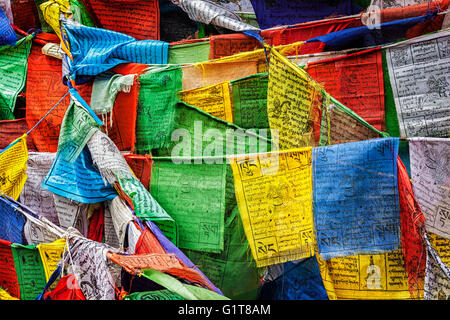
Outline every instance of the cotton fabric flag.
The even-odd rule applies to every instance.
[[[30,129],[45,116],[49,109],[53,106],[67,93],[68,89],[62,82],[62,64],[61,60],[42,54],[42,46],[37,43],[33,43],[28,60],[26,96],[27,105],[26,112],[26,120]],[[70,104],[70,97],[66,96],[52,111],[30,134],[31,137],[39,152],[57,152],[57,147],[61,124],[65,113]],[[85,100],[89,103],[92,84],[87,84],[76,87]],[[54,35],[46,33],[41,35],[53,42],[57,42],[58,38]],[[47,85],[41,85],[44,81]]]
[[[310,1],[303,0],[292,2],[293,1],[281,0],[270,2],[259,0],[251,0],[257,19],[259,26],[263,29],[267,29],[279,25],[291,25],[297,23],[305,22],[313,20],[321,20],[327,16],[338,15],[345,15],[347,16],[360,13],[361,9],[350,0],[336,2],[324,1],[326,0]]]
[[[262,154],[232,158],[230,163],[235,181],[235,190],[236,198],[244,228],[252,253],[258,267],[311,257],[313,253],[312,198],[311,148],[302,148],[283,152]]]
[[[168,43],[156,40],[137,40],[130,36],[120,33],[104,29],[88,27],[68,22],[63,24],[63,28],[67,34],[67,38],[70,45],[70,51],[73,59],[69,63],[69,74],[74,80],[78,76],[93,76],[101,73],[121,63],[125,63],[130,62],[148,64],[166,64],[168,55]]]
[[[72,14],[70,2],[69,0],[52,0],[48,1],[39,3],[39,10],[44,20],[51,28],[62,41],[61,29],[60,20],[60,15],[62,15],[66,18],[71,18]],[[45,32],[49,32],[48,28]]]
[[[87,145],[93,160],[94,165],[98,168],[100,176],[109,183],[114,186],[119,194],[128,204],[139,218],[143,220],[163,221],[167,219],[167,234],[173,239],[177,240],[176,227],[174,221],[145,188],[133,174],[126,161],[116,146],[104,133],[97,131],[88,142]]]
[[[195,107],[182,103],[178,103],[175,107],[172,127],[166,136],[171,138],[166,144],[166,147],[154,150],[154,156],[170,157],[177,163],[210,163],[216,163],[220,164],[224,163],[226,155],[250,153],[263,152],[269,151],[276,148],[276,147],[268,137],[267,131],[245,130],[221,119],[215,117]]]
[[[319,36],[346,29],[361,26],[361,19],[358,17],[346,16],[348,17],[336,17],[328,19],[312,21],[297,24],[286,27],[269,29],[261,31],[261,36],[265,39],[269,38],[274,46],[289,44],[300,41],[305,41]],[[306,43],[299,49],[299,54],[305,54],[317,52],[321,52],[323,48],[323,44]]]
[[[200,266],[203,273],[222,291],[224,295],[234,300],[255,300],[258,296],[258,289],[260,285],[260,276],[255,261],[250,253],[250,249],[239,214],[239,212],[234,195],[234,186],[231,168],[227,174],[227,200],[231,196],[234,201],[227,201],[227,211],[225,219],[224,238],[224,250],[219,253],[210,253],[201,251],[187,250],[183,250],[187,255],[196,265]]]
[[[0,191],[17,200],[27,179],[26,171],[27,167],[28,153],[26,142],[27,136],[25,133],[23,136],[15,140],[6,148],[0,152]]]
[[[49,292],[44,294],[44,300],[86,300],[86,299],[81,291],[74,274],[70,274],[61,278],[57,283],[55,288]]]
[[[0,239],[11,242],[15,243],[24,244],[23,230],[25,225],[26,219],[17,209],[17,206],[3,197],[0,197],[0,212],[1,216],[0,221]]]
[[[220,83],[224,81],[233,80],[254,74],[258,72],[258,59],[256,58],[249,57],[249,59],[237,59],[233,61],[226,61],[220,60],[212,62],[208,62],[198,63],[191,66],[187,66],[183,68],[183,90],[188,90]],[[261,54],[259,58],[264,58]]]
[[[22,30],[29,30],[33,28],[39,28],[39,18],[33,0],[10,0],[12,13],[13,13],[13,24]]]
[[[14,259],[11,247],[11,242],[0,239],[0,287],[8,292],[8,294],[16,298],[20,298],[20,291],[19,284],[16,272],[16,268],[15,266]]]
[[[178,247],[208,252],[217,252],[223,249],[225,202],[225,190],[226,164],[175,164],[169,160],[160,160],[154,159],[150,189],[153,197],[168,213],[177,222],[179,238]]]
[[[152,149],[166,146],[172,126],[173,116],[175,105],[177,101],[177,92],[181,90],[182,86],[181,80],[182,78],[182,72],[180,66],[178,66],[156,69],[152,72],[139,76],[140,85],[139,96],[137,111],[136,134],[136,142],[135,149],[137,154],[151,154]]]
[[[115,300],[115,282],[110,271],[109,270],[106,255],[108,251],[115,252],[116,250],[105,244],[100,243],[77,237],[73,237],[69,243],[69,250],[71,257],[70,269],[74,274],[81,291],[87,300]]]
[[[432,14],[416,17],[415,17],[378,24],[369,28],[368,26],[363,26],[337,31],[310,39],[305,42],[308,43],[319,41],[325,44],[325,49],[328,51],[332,50],[336,51],[354,48],[361,48],[382,45],[401,40],[407,37],[408,30],[420,23],[432,18]]]
[[[343,257],[332,258],[328,260],[324,260],[317,256],[319,266],[324,285],[331,300],[404,300],[412,298],[409,291],[408,284],[408,277],[405,270],[404,263],[404,258],[400,249],[382,254],[356,255]]]
[[[1,1],[0,2],[0,6],[10,23],[10,24],[14,24],[14,19],[11,7],[11,0],[3,0]]]
[[[450,139],[442,138],[411,138],[409,141],[409,147],[411,163],[411,181],[415,197],[425,217],[425,227],[427,231],[432,232],[442,237],[450,239],[450,195],[449,191],[450,185],[450,172],[449,168],[450,154]]]
[[[233,34],[214,35],[210,37],[209,44],[210,42],[209,59],[212,60],[217,59],[222,57],[231,56],[238,53],[243,52],[256,50],[262,48],[262,44],[255,38],[245,35],[241,33],[231,33]],[[270,38],[264,38],[266,44],[272,45],[272,42]]]
[[[159,40],[160,35],[159,28],[160,19],[158,1],[154,0],[133,1],[125,0],[106,1],[102,0],[83,0],[83,2],[96,23],[98,27],[126,34],[140,40],[148,39]]]
[[[53,223],[59,224],[58,217],[53,198],[53,194],[49,191],[41,188],[44,179],[51,168],[57,154],[53,153],[35,152],[30,152],[27,164],[27,179],[20,195],[20,202],[33,211],[46,218]]]
[[[210,42],[202,40],[193,40],[193,42],[189,42],[185,43],[182,42],[178,43],[172,43],[169,45],[168,58],[168,64],[180,64],[193,63],[204,62],[208,60],[210,52]]]
[[[122,267],[127,272],[133,275],[138,275],[145,269],[152,269],[196,283],[208,289],[213,289],[204,280],[198,272],[182,264],[182,263],[174,254],[160,253],[147,254],[129,255],[109,253],[108,258]]]
[[[181,250],[170,241],[168,239],[164,234],[158,227],[154,222],[147,220],[146,223],[146,230],[150,230],[153,236],[159,243],[159,244],[165,252],[175,254],[180,261],[181,261],[187,266],[199,272],[205,279],[205,280],[214,291],[219,294],[222,294],[221,290],[216,287],[202,272]],[[150,253],[154,251],[146,251],[141,252],[144,253]],[[156,250],[154,249],[158,246],[152,246],[152,250]],[[146,232],[144,230],[143,234]]]
[[[351,110],[332,97],[329,97],[329,102],[326,106],[325,110],[322,110],[322,119],[320,127],[319,145],[321,146],[328,145],[373,139],[387,136],[386,134],[376,129]]]
[[[320,60],[307,65],[306,70],[311,77],[324,86],[324,89],[332,96],[361,117],[378,130],[384,131],[385,126],[384,121],[385,117],[384,110],[384,87],[381,49],[364,51],[333,59]]]
[[[0,300],[21,300],[17,298],[10,295],[6,290],[2,289],[0,289]]]
[[[66,244],[66,239],[59,239],[54,242],[50,243],[41,243],[36,246],[38,250],[40,255],[46,276],[46,279],[48,282],[52,274],[57,268],[62,258],[63,254]]]
[[[215,85],[206,86],[179,92],[180,98],[183,102],[194,106],[216,117],[227,121],[233,124],[232,103],[230,93],[230,84],[228,81],[222,82]]]
[[[124,300],[185,300],[184,298],[177,294],[172,292],[172,291],[165,289],[161,290],[159,290],[143,292],[136,292],[129,294],[124,297]]]
[[[398,249],[400,245],[400,221],[397,174],[398,139],[390,138],[383,138],[314,148],[313,152],[314,212],[315,235],[317,240],[318,251],[322,259],[360,254],[374,254]]]
[[[450,53],[449,49],[450,31],[446,30],[396,44],[386,49],[386,57],[389,76],[396,108],[401,135],[407,137],[449,137],[450,119],[448,112],[448,96],[450,92],[450,76],[444,71],[450,64]]]
[[[448,300],[450,293],[450,271],[448,255],[443,247],[448,246],[450,243],[446,238],[443,242],[438,236],[431,234],[425,234],[425,240],[427,251],[427,261],[425,274],[424,295],[424,300]]]
[[[178,0],[174,2],[178,5],[188,14],[189,18],[195,21],[207,24],[212,24],[216,26],[235,31],[256,30],[260,30],[242,21],[242,20],[237,14],[221,5],[208,0]]]
[[[109,183],[105,182],[101,175],[93,164],[91,154],[86,146],[73,163],[67,161],[58,153],[52,166],[44,179],[42,186],[45,189],[63,197],[83,203],[96,203],[112,199],[117,196],[117,192]]]
[[[281,264],[282,273],[277,277],[268,281],[266,280],[261,287],[260,296],[261,300],[328,300],[328,296],[323,283],[316,257],[312,257],[297,261],[288,262]],[[269,273],[272,266],[268,266],[268,271]]]
[[[34,300],[42,291],[47,283],[44,269],[39,252],[35,245],[24,245],[13,243],[11,246],[13,254],[16,271],[20,289],[20,296],[21,300]]]
[[[426,259],[426,248],[423,239],[424,226],[425,218],[414,196],[412,185],[405,167],[399,158],[397,159],[398,171],[399,200],[400,204],[401,234],[402,249],[405,260],[405,269],[408,275],[409,289],[412,297],[418,299],[423,297],[423,293]]]
[[[267,99],[268,77],[268,73],[262,73],[229,82],[230,83],[232,95],[233,107],[233,123],[240,127],[247,129],[255,128],[262,129],[269,129],[269,124],[267,112]]]
[[[159,271],[151,269],[144,269],[142,275],[145,277],[175,293],[187,300],[229,300],[228,298],[218,294],[212,291],[199,287],[182,283],[177,279]]]
[[[90,106],[95,113],[100,114],[106,114],[112,111],[117,96],[119,92],[130,92],[135,80],[135,74],[126,75],[122,75],[111,72],[105,72],[98,75],[93,82]]]
[[[58,143],[58,157],[70,163],[74,163],[81,153],[87,142],[98,129],[99,131],[99,126],[95,119],[91,115],[79,102],[72,101],[64,116],[61,126]]]
[[[9,120],[4,120],[0,121],[0,149],[5,149],[10,143],[16,139],[22,137],[23,133],[28,131],[28,127],[25,118]],[[36,148],[31,137],[26,140],[27,144],[28,151],[36,151]]]
[[[0,46],[0,120],[15,119],[14,112],[17,98],[20,92],[24,89],[26,81],[27,65],[28,56],[30,52],[32,35],[30,35],[16,42],[15,45],[6,45]]]
[[[269,76],[267,94],[267,110],[272,137],[278,136],[280,149],[285,149],[302,147],[315,145],[314,125],[320,123],[320,119],[319,108],[322,103],[322,90],[317,83],[312,80],[306,72],[295,65],[275,50],[272,49],[269,67]]]
[[[11,25],[12,22],[10,22],[5,12],[1,7],[0,10],[0,44],[3,45],[14,45],[17,40],[17,37]]]
[[[124,156],[126,161],[133,173],[136,177],[143,185],[145,189],[149,190],[149,184],[150,184],[152,164],[153,162],[150,155],[145,155],[129,154]]]

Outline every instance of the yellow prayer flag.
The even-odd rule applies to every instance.
[[[26,141],[27,136],[25,133],[23,136],[13,141],[9,147],[0,153],[0,191],[17,200],[22,190],[27,178],[26,171],[27,167],[28,153]]]
[[[40,243],[37,247],[39,251],[43,265],[47,282],[54,271],[55,271],[62,257],[66,243],[66,239],[59,239],[51,243]]]
[[[262,49],[258,49],[253,51],[249,51],[238,53],[233,55],[220,58],[215,60],[209,61],[209,63],[232,61],[257,61],[257,73],[263,73],[268,71],[268,68],[265,54],[267,53],[270,58],[271,52],[268,46],[266,46],[266,52]],[[279,53],[286,56],[289,55],[297,54],[304,42],[296,42],[291,44],[286,45],[282,45],[274,47]]]
[[[259,267],[310,257],[314,254],[312,202],[312,188],[311,147],[280,152],[264,153],[252,155],[231,157],[231,163],[235,184],[235,192],[238,206],[245,233],[258,268]]]
[[[427,232],[430,243],[439,255],[443,263],[447,265],[450,269],[450,250],[449,252],[450,244],[450,239],[445,238],[433,233],[429,232]]]
[[[213,85],[207,86],[189,90],[181,91],[180,96],[181,100],[202,110],[216,117],[227,121],[233,123],[232,108],[229,83],[228,81]]]
[[[259,49],[253,51],[243,52],[230,56],[224,57],[217,59],[198,63],[183,67],[183,90],[189,90],[203,86],[207,86],[219,83],[225,81],[230,81],[246,77],[258,73],[268,72],[267,63],[264,49]],[[304,42],[296,42],[296,43],[274,47],[282,54],[287,55],[296,54]],[[270,51],[266,49],[268,56],[270,56]]]
[[[61,43],[61,47],[68,56],[71,57],[70,50],[66,46],[65,42],[63,41],[61,33],[60,16],[61,12],[66,18],[72,17],[72,13],[69,0],[51,0],[40,4],[39,7],[43,14],[44,19],[52,28],[60,39]]]
[[[257,66],[256,61],[224,61],[226,62],[214,63],[203,63],[195,64],[191,66],[183,67],[182,86],[183,90],[188,90],[220,83],[226,81],[231,81],[252,75],[257,73]]]
[[[322,103],[322,91],[318,84],[304,71],[275,50],[271,50],[268,84],[267,109],[270,128],[272,132],[272,136],[279,138],[279,147],[281,150],[315,145],[314,128],[314,123],[319,123],[319,107]]]
[[[0,300],[21,300],[17,298],[12,296],[6,291],[4,289],[0,288]]]
[[[334,258],[327,260],[322,260],[316,251],[316,257],[318,261],[320,271],[326,291],[330,300],[366,299],[369,300],[397,300],[411,299],[411,295],[409,291],[408,278],[404,265],[404,257],[401,249],[381,254],[357,255]]]

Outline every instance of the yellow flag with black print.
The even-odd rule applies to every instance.
[[[25,134],[14,141],[0,153],[0,191],[5,194],[17,200],[22,190],[27,178],[26,171],[27,167],[28,153],[26,142],[27,135]]]

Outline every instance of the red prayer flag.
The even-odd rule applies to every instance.
[[[0,239],[0,287],[6,290],[12,297],[20,298],[20,292],[19,283],[17,277],[13,255],[11,248],[11,242]]]
[[[114,0],[110,1],[102,0],[82,0],[93,19],[96,25],[100,27],[129,35],[138,40],[148,39],[159,40],[159,4],[158,0]]]
[[[69,275],[62,277],[59,281],[56,287],[51,291],[44,294],[44,300],[86,300],[77,282],[76,278],[74,274],[69,274]]]
[[[148,190],[150,185],[151,173],[152,166],[153,162],[150,155],[144,155],[128,154],[123,156],[133,172],[138,179],[144,186]]]
[[[413,189],[406,168],[398,156],[397,162],[398,170],[398,181],[401,225],[401,237],[402,249],[405,260],[405,268],[408,275],[409,289],[412,297],[419,298],[419,291],[423,290],[425,273],[426,257],[426,249],[421,234],[423,231],[425,218],[417,202],[414,197]]]
[[[382,53],[378,48],[368,50],[336,58],[323,60],[308,64],[306,68],[311,77],[324,86],[324,89],[332,96],[356,113],[374,127],[379,130],[384,131],[385,126],[384,103],[384,86],[382,62]]]
[[[29,130],[25,118],[21,119],[9,120],[4,120],[0,121],[0,149],[3,149],[16,139],[20,137]],[[31,137],[27,137],[27,145],[28,151],[37,151],[32,140]]]

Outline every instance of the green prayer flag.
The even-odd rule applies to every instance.
[[[268,73],[262,73],[229,82],[231,83],[233,99],[233,123],[243,128],[270,128],[267,111],[267,99],[268,77]]]
[[[227,164],[176,164],[169,160],[159,160],[154,157],[150,190],[153,197],[167,212],[176,222],[178,229],[178,247],[207,252],[220,252],[223,248],[223,241],[225,206],[225,184]],[[159,227],[164,231],[164,223],[158,223]]]
[[[147,278],[171,291],[172,292],[177,294],[186,300],[229,300],[229,299],[213,291],[199,287],[182,283],[182,282],[175,278],[167,274],[151,269],[144,269],[142,275]]]
[[[32,35],[31,35],[17,41],[15,45],[6,45],[0,46],[0,120],[10,120],[15,118],[13,114],[18,94],[24,89],[26,82],[28,59],[32,42]]]
[[[271,151],[271,140],[267,138],[269,130],[262,129],[257,131],[253,129],[244,129],[237,126],[203,111],[196,107],[180,102],[174,108],[173,122],[170,126],[171,128],[166,136],[168,140],[165,142],[166,148],[156,148],[153,154],[157,156],[169,156],[176,159],[177,163],[183,162],[186,163],[200,163],[203,161],[206,163],[224,163],[226,155],[263,152]]]
[[[88,141],[97,130],[99,130],[99,126],[95,120],[84,107],[80,106],[72,100],[66,112],[62,122],[60,132],[58,144],[58,151],[65,160],[72,163],[77,159]]]
[[[148,291],[140,292],[135,292],[125,296],[123,300],[185,300],[184,298],[177,294],[170,291],[170,290],[165,289],[163,290]]]
[[[170,137],[171,129],[173,125],[174,108],[178,100],[176,93],[182,89],[182,71],[180,66],[171,66],[167,67],[153,69],[139,77],[140,87],[137,110],[136,133],[136,140],[135,149],[137,154],[150,154],[152,149],[164,147]]]
[[[207,253],[199,251],[189,250],[184,250],[185,253],[194,264],[198,265],[204,274],[229,298],[235,300],[254,300],[258,298],[259,278],[260,280],[259,272],[250,250],[239,213],[234,191],[234,180],[231,167],[227,165],[226,194],[226,210],[224,234],[224,249],[219,253]]]
[[[169,46],[168,55],[168,64],[179,64],[196,63],[208,61],[209,57],[210,46],[209,41],[203,41],[201,42],[189,43],[185,44],[173,45]]]
[[[123,191],[132,201],[136,216],[143,220],[150,220],[156,222],[164,221],[166,228],[164,229],[164,233],[176,246],[178,243],[178,235],[176,222],[172,219],[164,209],[145,188],[140,181],[133,177],[124,176],[124,177],[117,176],[120,187]]]
[[[82,1],[74,0],[70,0],[71,9],[73,14],[73,20],[85,26],[91,27],[95,27],[94,21],[93,20],[85,6],[83,2]]]
[[[34,300],[42,291],[47,283],[43,264],[38,250],[36,245],[24,245],[13,243],[11,246],[20,290],[20,294],[21,300]]]
[[[384,48],[382,51],[382,58],[383,74],[384,82],[385,104],[385,121],[386,131],[390,136],[395,137],[400,137],[400,131],[395,103],[389,75],[386,57],[386,51]]]

